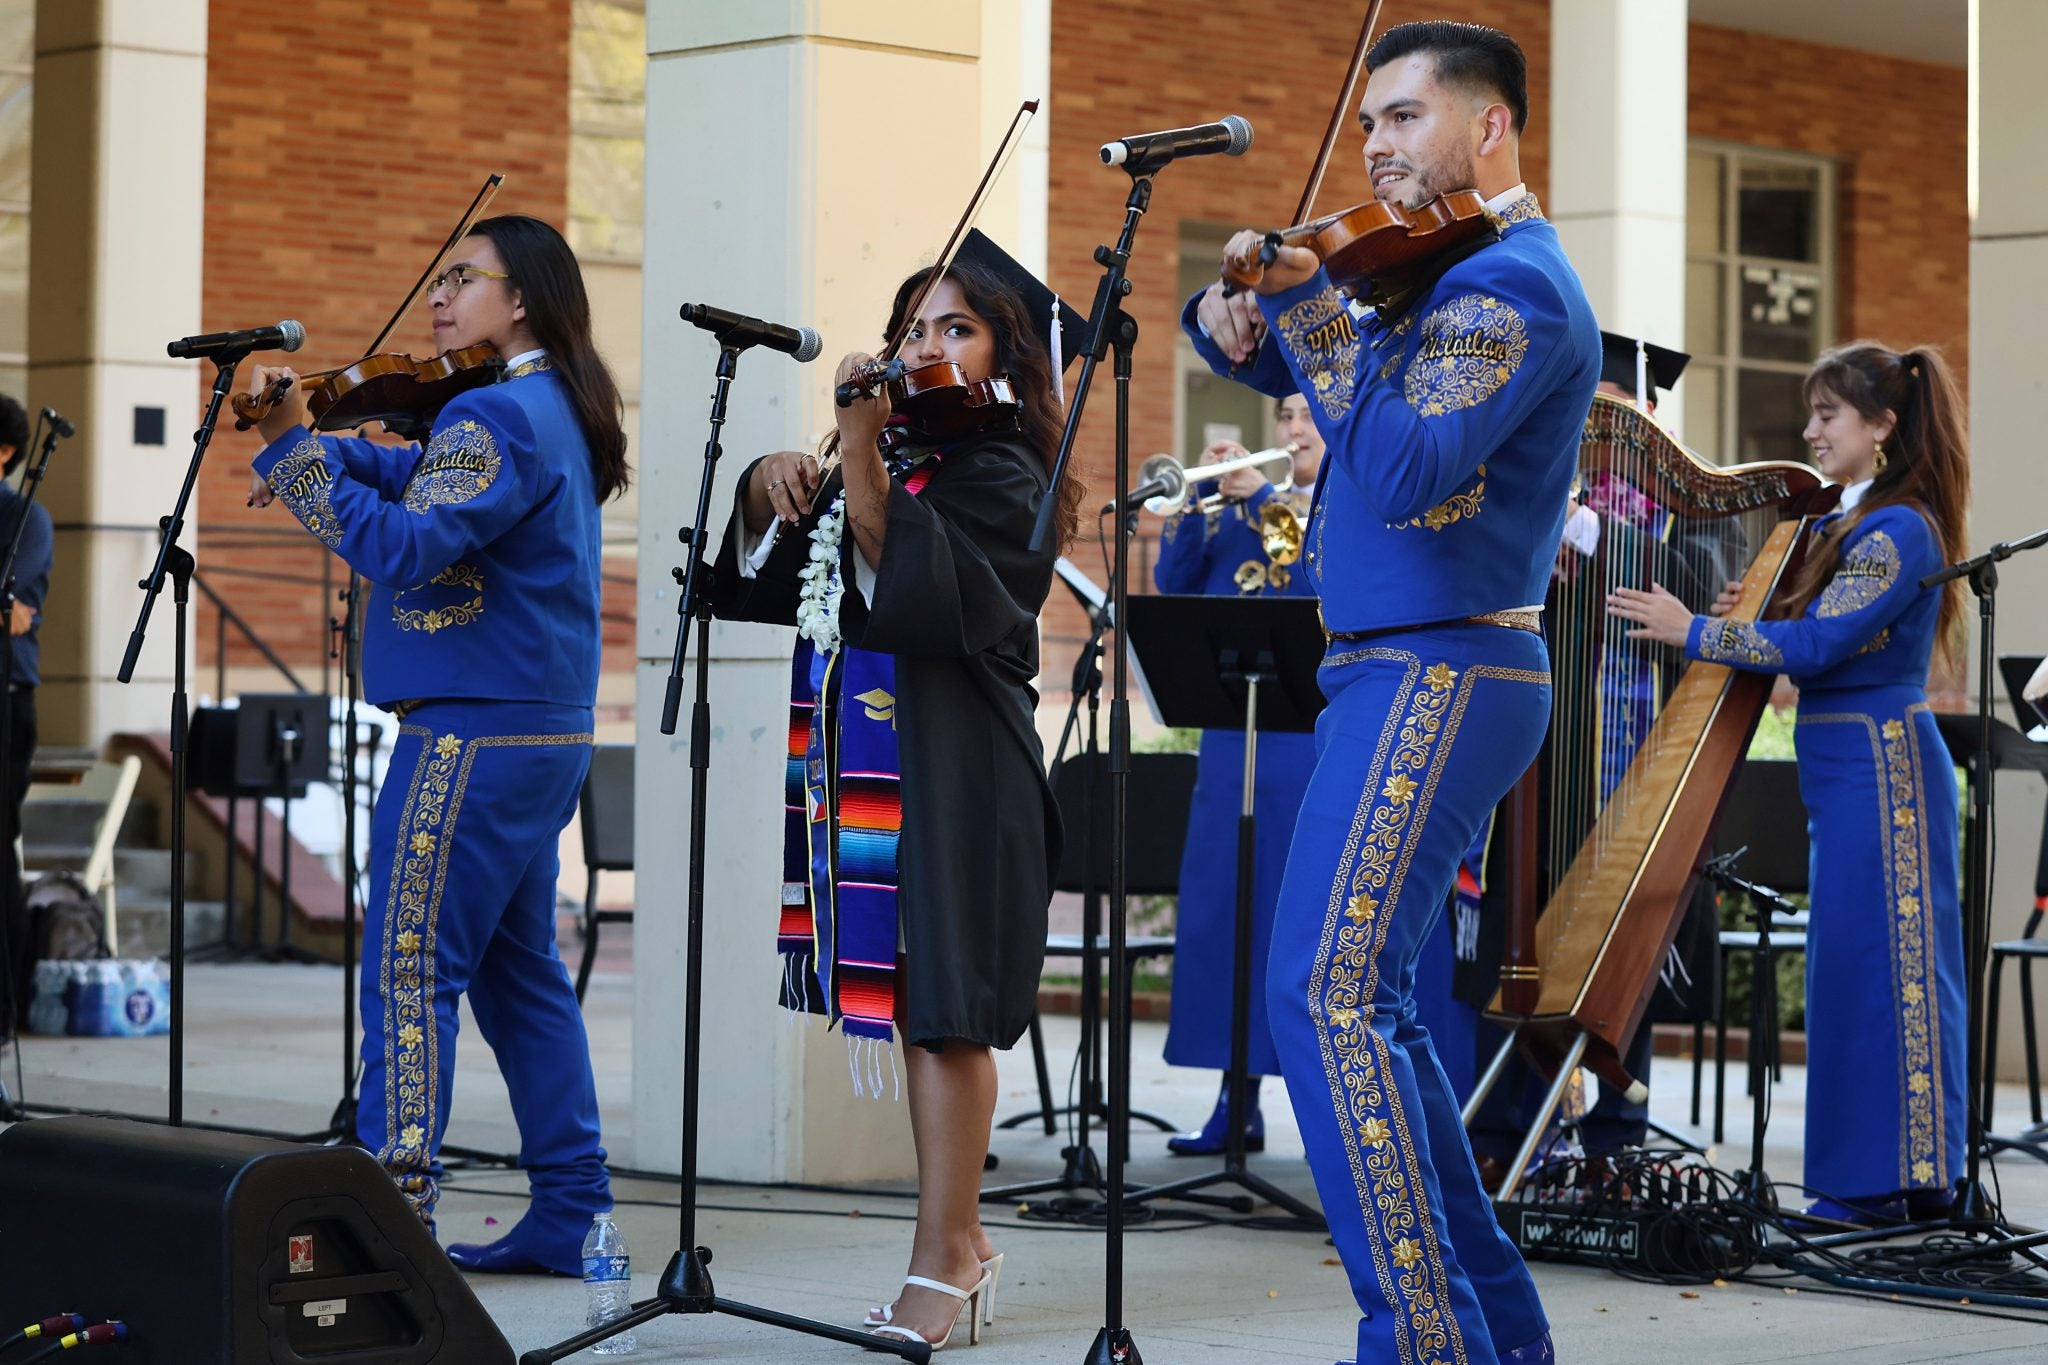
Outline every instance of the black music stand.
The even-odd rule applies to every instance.
[[[222,946],[231,954],[249,954],[273,961],[327,962],[324,957],[291,943],[291,803],[306,796],[309,784],[328,780],[331,699],[323,694],[298,693],[242,694],[236,708],[202,709],[194,714],[192,740],[198,784],[203,793],[229,801],[227,845],[227,913],[230,919]],[[237,945],[233,939],[236,808],[242,798],[258,802],[252,875],[253,897],[246,938]],[[265,827],[263,799],[282,799],[279,932],[275,945],[262,944]]]
[[[995,1127],[1005,1130],[1042,1119],[1049,1136],[1059,1115],[1073,1115],[1079,1124],[1075,1142],[1061,1153],[1067,1165],[1059,1178],[983,1189],[983,1202],[1010,1202],[1021,1196],[1102,1186],[1102,1174],[1087,1137],[1091,1120],[1108,1120],[1109,1110],[1103,1081],[1100,964],[1108,949],[1102,930],[1101,893],[1109,884],[1109,803],[1105,797],[1109,776],[1107,756],[1094,747],[1092,742],[1079,757],[1060,761],[1051,778],[1066,833],[1054,890],[1079,892],[1084,899],[1083,932],[1075,941],[1082,966],[1078,1092],[1072,1106],[1054,1106],[1036,1016],[1032,1025],[1040,1085],[1040,1107],[1004,1118]],[[1195,756],[1181,753],[1133,753],[1130,779],[1133,796],[1126,869],[1129,894],[1173,894],[1177,889],[1194,779]],[[1156,1114],[1133,1110],[1125,1118],[1146,1121],[1165,1133],[1177,1127]],[[1157,947],[1170,952],[1170,941]]]
[[[1315,599],[1149,595],[1128,599],[1129,643],[1151,681],[1161,719],[1169,725],[1202,729],[1244,728],[1245,752],[1237,847],[1236,907],[1227,1134],[1223,1169],[1139,1190],[1130,1197],[1137,1202],[1178,1196],[1250,1212],[1254,1202],[1244,1196],[1214,1197],[1195,1193],[1220,1184],[1235,1185],[1321,1228],[1321,1213],[1247,1168],[1244,1129],[1247,1074],[1256,817],[1253,809],[1258,731],[1310,732],[1324,703],[1316,678],[1326,646]]]

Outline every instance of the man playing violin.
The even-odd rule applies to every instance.
[[[1601,358],[1598,330],[1576,274],[1520,175],[1517,145],[1527,123],[1526,60],[1508,35],[1477,25],[1436,20],[1394,27],[1370,48],[1360,117],[1374,193],[1380,202],[1417,210],[1445,191],[1476,190],[1499,235],[1412,284],[1399,311],[1371,312],[1347,301],[1311,249],[1281,245],[1251,291],[1226,296],[1219,284],[1188,302],[1183,324],[1212,368],[1270,394],[1306,392],[1327,448],[1304,555],[1330,637],[1320,679],[1329,703],[1317,726],[1317,761],[1290,851],[1267,973],[1269,1022],[1323,1204],[1361,1310],[1360,1361],[1550,1361],[1547,1322],[1525,1267],[1493,1216],[1428,1034],[1414,1022],[1415,956],[1446,907],[1459,861],[1495,805],[1536,755],[1551,707],[1548,657],[1538,623]],[[1225,248],[1225,266],[1240,280],[1256,276],[1260,235],[1241,231]]]
[[[267,445],[253,460],[252,506],[277,501],[372,584],[364,631],[364,697],[403,721],[373,816],[361,988],[363,1069],[356,1136],[387,1167],[419,1218],[433,1227],[453,1082],[458,1004],[464,994],[505,1078],[533,1194],[527,1214],[496,1242],[451,1245],[450,1258],[467,1271],[576,1275],[593,1214],[612,1207],[589,1052],[578,1000],[556,948],[557,838],[575,811],[589,761],[600,658],[601,505],[627,484],[619,392],[592,341],[588,300],[578,264],[562,236],[542,221],[512,214],[479,221],[426,291],[437,344],[447,351],[487,344],[508,362],[502,382],[470,389],[439,410],[425,445],[388,445],[308,431],[303,387],[294,385],[258,421]],[[260,395],[292,371],[254,366],[249,391]]]

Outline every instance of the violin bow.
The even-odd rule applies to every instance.
[[[504,180],[504,173],[490,174],[453,231],[444,242],[391,318],[366,351],[365,356],[377,354],[391,335],[401,324],[445,258],[465,235],[494,198]]]
[[[462,238],[495,196],[504,179],[503,173],[491,173],[454,230],[448,237],[399,307],[359,360],[377,354],[385,342],[404,320],[412,306],[447,255]],[[279,401],[292,385],[292,379],[278,378],[260,395],[263,406]],[[242,416],[242,408],[237,406],[237,430],[245,430],[255,419]],[[301,379],[319,377],[308,375]]]
[[[1364,66],[1373,34],[1384,0],[1372,0],[1358,37],[1355,49],[1320,148],[1291,222],[1298,225],[1307,222],[1345,120],[1351,112],[1358,81]]]
[[[959,221],[948,238],[932,270],[906,309],[895,336],[890,338],[880,359],[885,362],[894,360],[925,305],[950,268],[967,232],[972,228],[994,185],[1021,140],[1022,129],[1039,108],[1039,100],[1031,99],[1023,101]]]

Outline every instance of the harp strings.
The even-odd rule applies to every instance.
[[[1669,442],[1642,412],[1616,405],[1608,409],[1580,450],[1579,503],[1597,518],[1598,537],[1588,552],[1570,540],[1561,548],[1552,589],[1553,716],[1540,775],[1545,801],[1539,824],[1541,889],[1549,923],[1547,957],[1570,933],[1575,906],[1555,902],[1554,895],[1582,850],[1603,861],[1624,824],[1599,818],[1608,805],[1669,797],[1668,783],[1655,778],[1670,746],[1686,742],[1655,724],[1687,663],[1683,651],[1628,637],[1629,624],[1606,613],[1606,599],[1611,588],[1663,585],[1696,613],[1707,613],[1724,580],[1741,576],[1775,517],[1770,507],[1734,516],[1701,516],[1668,495],[1681,472],[1663,467]]]

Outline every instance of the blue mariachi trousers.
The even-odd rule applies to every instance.
[[[1294,837],[1271,948],[1268,982],[1269,1020],[1320,1198],[1362,1314],[1357,1346],[1360,1365],[1492,1362],[1542,1336],[1548,1325],[1526,1267],[1496,1221],[1464,1136],[1456,1100],[1414,1010],[1416,959],[1448,903],[1460,858],[1509,787],[1534,758],[1549,718],[1548,654],[1539,635],[1490,626],[1462,626],[1387,636],[1368,645],[1336,643],[1324,659],[1320,682],[1330,702],[1317,723],[1318,759]]]
[[[589,709],[523,702],[449,700],[422,704],[403,724],[373,816],[361,1005],[364,1030],[357,1136],[388,1168],[413,1209],[431,1229],[442,1169],[438,1153],[449,1119],[460,999],[465,991],[506,1082],[533,1191],[528,1223],[536,1246],[579,1244],[595,1213],[611,1206],[588,1045],[574,988],[556,949],[554,913],[559,834],[575,811],[590,756],[592,713]]]
[[[1847,1200],[1886,1196],[1900,1189],[1941,1189],[1961,1173],[1966,1153],[1967,1002],[1958,872],[1958,796],[1952,761],[1919,686],[1882,686],[1801,693],[1795,736],[1801,792],[1809,813],[1811,844],[1811,919],[1807,942],[1808,1086],[1805,1131],[1805,1183],[1816,1192]]]

